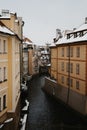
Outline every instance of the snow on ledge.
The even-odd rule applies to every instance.
[[[55,83],[57,83],[57,81],[52,79],[48,77],[44,77],[47,79]]]
[[[27,105],[23,107],[22,111],[27,111],[28,110],[29,102],[26,100],[25,99],[26,104]]]
[[[25,130],[27,118],[27,114],[25,114],[22,121],[22,126],[20,130]]]

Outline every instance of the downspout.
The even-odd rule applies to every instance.
[[[69,65],[68,76],[69,81],[68,86],[67,98],[67,102],[66,102],[68,105],[69,101],[70,91],[70,44],[68,44],[69,50],[69,56],[68,61]]]
[[[20,83],[22,83],[23,70],[23,31],[24,21],[22,21],[21,30],[21,38],[20,51]],[[20,85],[20,87],[21,87],[21,86]]]

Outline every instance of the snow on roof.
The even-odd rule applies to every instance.
[[[87,34],[86,32],[83,36],[77,35],[78,36],[74,38],[74,33],[76,32],[80,33],[80,31],[84,31],[87,30],[87,24],[84,24],[82,25],[78,28],[74,30],[70,33],[71,32],[69,32],[64,35],[63,33],[63,37],[58,40],[56,44],[56,45],[60,44],[64,44],[77,42],[82,41],[87,41]],[[69,34],[73,34],[72,35],[71,37],[67,39],[67,35]]]
[[[45,50],[41,51],[41,54],[50,54],[46,51],[48,50]]]
[[[1,26],[0,24],[0,32],[6,33],[9,34],[14,35],[14,34],[11,30],[4,26]]]
[[[32,45],[32,43],[28,42],[24,42],[28,45]]]
[[[28,38],[24,36],[23,37],[23,41],[26,42],[32,43],[32,41]]]
[[[17,24],[19,22],[17,18],[15,21]]]
[[[56,45],[53,41],[49,47],[56,47]]]
[[[0,16],[1,19],[10,19],[10,15],[6,16]]]
[[[87,24],[83,23],[85,24],[80,25],[79,28],[76,29],[72,32],[77,32],[85,30],[87,30]]]
[[[64,43],[68,44],[66,43],[72,43],[82,41],[86,41],[87,39],[87,34],[83,35],[85,36],[79,37],[78,35],[75,39],[73,36],[69,39],[67,39],[67,36],[64,37],[60,39],[59,40],[56,44],[56,45],[61,44],[66,44]]]

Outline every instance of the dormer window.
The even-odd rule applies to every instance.
[[[74,33],[74,38],[78,37],[77,36],[77,33]]]
[[[8,16],[9,14],[9,10],[2,10],[2,16]]]
[[[67,34],[67,39],[70,39],[70,34]]]
[[[84,35],[82,30],[79,35],[81,37]]]

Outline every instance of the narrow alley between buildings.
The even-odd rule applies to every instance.
[[[45,93],[42,89],[44,85],[44,76],[35,76],[31,81],[31,82],[28,87],[29,87],[29,102],[30,102],[28,118],[27,121],[26,130],[87,130],[86,122],[85,124],[81,117],[79,117],[76,113],[71,111],[71,110],[67,108],[62,104],[57,101],[53,98]]]

